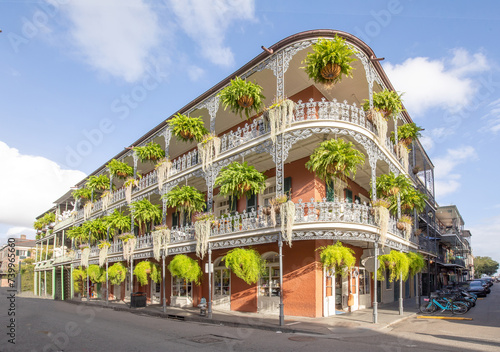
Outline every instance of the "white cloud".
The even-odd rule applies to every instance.
[[[487,107],[491,110],[481,119],[486,120],[486,124],[478,130],[481,132],[487,132],[491,133],[496,134],[500,131],[500,99],[491,102]]]
[[[159,45],[160,37],[160,29],[157,16],[149,4],[142,0],[109,0],[105,1],[97,0],[73,0],[60,7],[71,22],[71,38],[78,51],[91,66],[99,70],[124,79],[129,82],[133,82],[141,78],[148,66],[152,52]]]
[[[234,64],[234,58],[231,49],[224,45],[224,38],[226,30],[233,22],[237,22],[241,20],[254,20],[255,5],[253,0],[170,0],[170,3],[180,25],[185,32],[190,37],[200,46],[202,55],[217,65],[228,66]]]
[[[396,89],[405,93],[403,97],[405,106],[411,115],[423,115],[429,108],[440,107],[452,112],[457,111],[467,105],[472,99],[477,90],[477,86],[474,80],[476,74],[490,69],[485,55],[481,53],[471,54],[463,48],[453,49],[453,56],[449,59],[442,59],[432,60],[426,57],[409,58],[401,64],[395,65],[388,63],[384,64],[384,69]]]
[[[199,80],[200,78],[204,76],[205,72],[203,69],[197,66],[190,66],[188,69],[188,75],[191,81],[195,82]]]
[[[435,183],[436,197],[439,198],[457,191],[461,185],[460,181],[461,175],[453,172],[457,166],[465,162],[473,160],[478,157],[474,148],[470,146],[465,146],[457,149],[448,149],[446,155],[432,159],[435,166],[434,174],[435,176]]]
[[[444,141],[446,138],[455,133],[453,129],[449,128],[442,127],[438,128],[435,128],[429,131],[423,130],[422,135],[419,139],[425,149],[429,151],[433,149],[436,142],[438,143]]]
[[[500,246],[500,236],[498,236],[498,230],[500,227],[500,215],[498,215],[493,217],[479,220],[479,225],[466,227],[471,231],[472,236],[471,239],[473,252],[474,256],[488,256],[500,263],[500,257],[498,249]]]
[[[51,207],[54,201],[87,175],[77,170],[64,170],[56,163],[43,157],[20,154],[18,150],[0,141],[0,162],[4,170],[0,174],[0,223],[12,226],[31,227],[36,217]]]

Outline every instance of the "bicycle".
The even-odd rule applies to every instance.
[[[432,293],[430,298],[423,298],[424,302],[420,307],[420,312],[425,313],[431,314],[436,312],[440,307],[441,311],[450,311],[454,314],[460,314],[458,315],[465,314],[469,310],[469,306],[465,303],[460,301],[455,301],[450,298],[444,297],[438,298],[437,295],[433,297]]]

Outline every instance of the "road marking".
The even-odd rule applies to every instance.
[[[472,318],[458,317],[453,317],[435,316],[417,316],[417,319],[439,319],[456,320],[473,320]]]

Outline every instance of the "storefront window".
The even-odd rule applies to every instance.
[[[174,278],[172,284],[172,296],[183,297],[191,297],[192,293],[192,283],[180,278]]]
[[[361,268],[359,270],[359,294],[361,295],[370,293],[370,288],[369,273],[367,273],[365,269]]]
[[[225,268],[217,268],[215,269],[214,270],[214,294],[217,295],[229,296],[230,294],[230,273],[229,269]]]
[[[280,293],[279,278],[279,259],[278,254],[273,252],[263,257],[267,263],[266,271],[265,272],[260,279],[259,284],[259,296],[278,297]]]

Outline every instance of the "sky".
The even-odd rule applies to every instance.
[[[493,181],[500,172],[500,45],[500,2],[483,0],[480,6],[470,1],[419,1],[401,0],[379,1],[329,1],[175,0],[154,1],[138,0],[0,0],[0,243],[24,233],[34,239],[33,221],[72,186],[182,107],[259,54],[263,45],[268,47],[293,34],[312,29],[335,29],[351,33],[366,42],[382,60],[382,65],[396,90],[403,93],[404,104],[413,120],[424,129],[421,140],[435,167],[436,199],[439,205],[456,204],[472,236],[473,253],[477,256],[489,256],[500,262],[500,203],[499,190]]]

